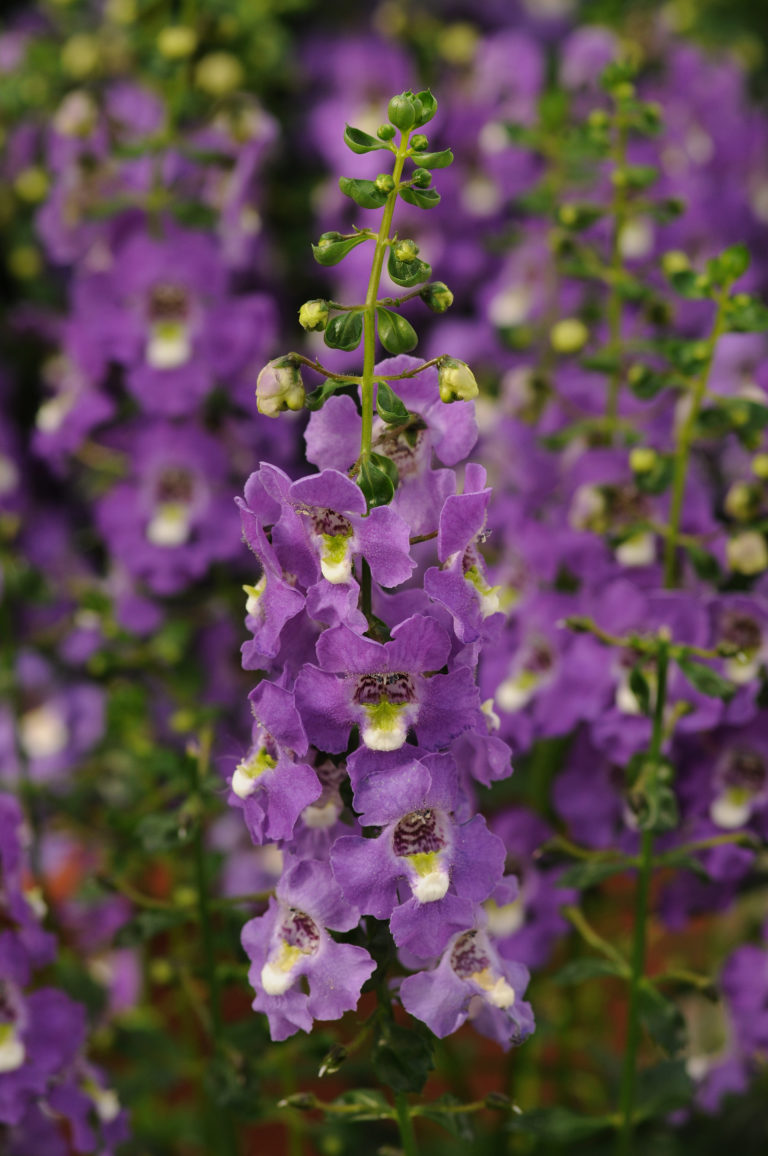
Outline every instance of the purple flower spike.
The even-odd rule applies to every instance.
[[[394,751],[403,746],[410,726],[416,727],[420,745],[428,750],[437,749],[473,725],[479,697],[470,672],[465,666],[446,674],[423,675],[439,670],[447,662],[451,647],[447,633],[435,620],[424,615],[413,615],[394,628],[391,641],[384,644],[357,635],[344,624],[326,631],[318,641],[316,649],[321,668],[306,665],[296,681],[297,702],[311,742],[323,750],[336,754],[346,748],[351,727],[359,724],[364,745],[374,751]]]
[[[402,1002],[407,1011],[424,1022],[440,1038],[450,1035],[470,1018],[478,1030],[496,1040],[506,1051],[511,1045],[522,1043],[534,1030],[533,1012],[529,1004],[520,999],[528,984],[528,970],[522,965],[501,960],[484,931],[474,929],[461,932],[449,944],[436,968],[406,977],[399,988]]]
[[[375,963],[363,948],[334,942],[326,930],[349,931],[358,923],[360,913],[345,902],[328,864],[314,860],[302,860],[288,865],[277,888],[277,899],[271,899],[267,913],[248,922],[243,929],[242,943],[251,960],[249,979],[257,994],[252,1007],[268,1015],[272,1040],[282,1040],[299,1030],[310,1031],[314,1019],[333,1020],[356,1007],[362,986],[375,969]],[[298,981],[305,976],[310,992],[302,991]]]

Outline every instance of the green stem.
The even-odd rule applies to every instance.
[[[363,315],[364,333],[364,357],[361,387],[362,420],[361,443],[361,461],[365,461],[371,453],[374,400],[374,376],[376,341],[376,307],[385,254],[390,240],[389,235],[398,194],[398,187],[407,155],[409,132],[403,132],[397,152],[393,172],[394,188],[388,195],[377,237]]]
[[[634,936],[632,949],[627,1036],[620,1092],[620,1109],[621,1125],[618,1135],[617,1156],[631,1156],[633,1144],[634,1113],[637,1067],[637,1056],[641,1035],[639,997],[645,969],[646,941],[650,887],[653,865],[654,832],[646,829],[642,835],[635,905]],[[669,654],[665,638],[661,638],[657,658],[657,686],[652,735],[649,753],[651,759],[656,760],[660,757],[663,739]]]
[[[665,540],[664,563],[664,586],[672,589],[677,583],[677,547],[680,540],[680,528],[685,492],[691,445],[701,406],[705,396],[716,346],[724,327],[724,307],[727,300],[727,292],[723,291],[718,300],[718,307],[712,331],[707,341],[707,356],[698,378],[693,382],[690,409],[680,429],[676,446],[668,533]]]
[[[621,355],[623,316],[623,299],[621,281],[624,270],[621,243],[626,220],[627,208],[624,175],[626,166],[627,130],[621,112],[617,110],[615,138],[613,149],[614,168],[612,175],[615,179],[612,212],[614,223],[611,250],[611,287],[607,309],[611,352],[617,361],[610,377],[605,417],[612,441],[616,430],[618,411],[618,403],[623,373]]]
[[[403,1092],[395,1092],[395,1105],[402,1144],[404,1156],[418,1156],[418,1149],[411,1115],[406,1096]]]

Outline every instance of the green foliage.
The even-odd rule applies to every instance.
[[[344,131],[344,140],[348,147],[356,154],[363,154],[379,150],[392,151],[392,147],[389,143],[375,137],[357,128],[347,125]]]
[[[396,468],[390,460],[380,455],[372,454],[362,460],[358,479],[358,483],[364,494],[369,508],[388,504],[394,496],[397,483]],[[395,468],[395,478],[392,477],[392,468]]]
[[[409,414],[405,406],[386,382],[378,382],[377,387],[376,404],[378,413],[385,423],[398,425],[407,421]]]
[[[421,189],[404,186],[399,189],[399,196],[409,204],[425,209],[433,208],[439,203],[441,198],[439,193],[434,188]]]
[[[690,658],[680,657],[677,661],[679,668],[689,682],[698,690],[707,696],[722,699],[727,701],[735,694],[737,687],[710,666]]]
[[[640,1019],[653,1039],[670,1057],[676,1056],[686,1045],[687,1035],[684,1017],[675,1003],[663,994],[648,981],[644,980],[641,984],[638,995]]]
[[[418,259],[407,261],[398,260],[395,254],[394,247],[390,247],[387,269],[390,277],[396,284],[406,287],[411,287],[429,279],[432,271],[430,265]]]
[[[387,193],[378,188],[374,181],[341,177],[339,181],[339,186],[342,192],[361,207],[369,209],[379,209],[386,203]]]
[[[351,351],[357,348],[362,338],[363,330],[363,315],[361,310],[350,310],[337,315],[329,321],[324,332],[324,342],[330,347],[347,351]]]
[[[396,1091],[407,1092],[421,1092],[428,1075],[434,1067],[434,1048],[435,1038],[426,1026],[411,1018],[407,1026],[398,1024],[392,1019],[379,1020],[379,1027],[372,1054],[372,1063],[378,1079]]]
[[[626,971],[619,963],[607,958],[596,956],[571,960],[558,971],[553,978],[554,982],[564,986],[577,985],[594,978],[616,977],[625,978]]]
[[[323,235],[317,245],[313,245],[312,249],[315,260],[322,266],[332,266],[337,264],[347,256],[349,252],[368,238],[365,233],[359,233],[348,237],[337,233]]]
[[[378,334],[381,343],[388,352],[394,355],[410,352],[418,343],[418,337],[413,327],[407,319],[394,311],[383,307],[378,307],[376,311]]]

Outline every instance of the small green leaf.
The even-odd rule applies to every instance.
[[[659,171],[654,165],[628,165],[618,173],[626,187],[633,190],[641,190],[647,188],[657,180],[659,175]]]
[[[394,1111],[382,1092],[374,1089],[355,1089],[342,1093],[332,1103],[355,1111],[344,1111],[344,1120],[370,1121],[396,1118]]]
[[[463,1141],[472,1141],[474,1137],[474,1131],[469,1113],[453,1110],[462,1103],[458,1098],[450,1093],[445,1093],[436,1100],[428,1103],[419,1105],[417,1115],[432,1120],[441,1126],[452,1135]]]
[[[379,415],[383,421],[389,424],[400,424],[408,420],[408,410],[386,382],[379,382],[377,386],[376,404]]]
[[[560,969],[553,978],[555,982],[561,985],[576,985],[593,978],[601,978],[609,976],[625,977],[626,972],[617,962],[603,957],[586,957],[578,959],[571,960]]]
[[[644,400],[648,400],[654,398],[667,386],[671,384],[670,376],[654,370],[647,366],[636,363],[630,367],[627,376],[627,381],[630,389],[635,396]]]
[[[349,386],[349,383],[335,379],[326,379],[321,386],[305,396],[305,407],[311,411],[319,410],[324,404],[327,399],[339,390]]]
[[[335,265],[345,258],[350,251],[367,239],[364,234],[357,234],[350,237],[346,237],[312,246],[313,256],[318,263],[323,266],[330,266]]]
[[[425,209],[435,207],[439,202],[441,198],[439,193],[434,188],[421,189],[410,187],[404,187],[399,190],[400,197],[409,204]]]
[[[388,473],[378,465],[366,457],[361,464],[358,483],[365,496],[369,508],[390,504],[394,495],[395,487]]]
[[[629,688],[634,695],[642,713],[647,716],[651,714],[651,698],[650,687],[647,679],[641,668],[636,665],[632,667],[629,676]]]
[[[685,1061],[667,1060],[657,1065],[640,1071],[638,1078],[638,1112],[643,1119],[666,1115],[689,1104],[693,1096],[694,1084],[686,1069]]]
[[[428,280],[432,271],[430,265],[418,259],[406,262],[399,260],[395,257],[394,249],[390,248],[387,268],[389,276],[397,284],[407,288]]]
[[[664,995],[646,980],[639,989],[638,996],[640,1018],[650,1035],[664,1050],[669,1056],[675,1056],[685,1047],[687,1034],[684,1017],[675,1003]]]
[[[393,151],[389,143],[383,141],[357,128],[346,125],[344,133],[344,140],[348,147],[356,154],[362,154],[378,150],[382,150]]]
[[[421,1092],[428,1075],[434,1067],[433,1055],[435,1038],[427,1028],[414,1021],[407,1027],[390,1020],[382,1022],[372,1053],[373,1068],[379,1081],[400,1092]]]
[[[713,281],[721,285],[730,285],[743,275],[750,266],[750,256],[748,248],[743,244],[736,244],[725,249],[707,263],[707,270]]]
[[[421,105],[422,110],[421,114],[416,120],[413,127],[416,128],[421,127],[433,118],[437,110],[438,102],[429,89],[418,92],[415,94]]]
[[[387,194],[378,188],[373,181],[340,177],[339,184],[341,191],[361,207],[369,209],[381,208],[386,203]]]
[[[721,577],[721,570],[717,558],[705,549],[687,541],[683,546],[698,577],[708,582],[717,583]]]
[[[705,299],[713,296],[713,287],[710,280],[706,275],[698,273],[692,269],[686,269],[673,272],[669,275],[670,283],[675,291],[681,296],[687,299]]]
[[[688,681],[698,690],[705,695],[725,700],[732,698],[736,691],[736,686],[711,667],[685,657],[677,658],[677,664]]]
[[[727,330],[731,332],[762,332],[768,329],[768,308],[760,301],[746,294],[738,294],[729,300],[725,308],[724,318]]]
[[[387,456],[376,453],[371,453],[370,458],[374,465],[388,477],[394,489],[397,489],[399,482],[399,476],[397,467],[394,461]]]
[[[387,351],[395,355],[408,352],[417,345],[418,339],[416,332],[406,318],[391,310],[379,306],[377,310],[378,335],[381,343]]]
[[[362,312],[357,310],[338,314],[329,321],[324,332],[324,342],[330,347],[348,351],[356,349],[362,339],[363,321]]]
[[[454,155],[451,149],[447,149],[437,152],[426,152],[416,154],[413,159],[421,167],[429,169],[435,169],[444,168],[450,165],[454,159]]]

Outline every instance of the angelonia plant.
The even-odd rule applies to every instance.
[[[533,1011],[524,998],[529,971],[499,952],[484,902],[512,902],[517,880],[505,874],[505,847],[478,812],[476,788],[511,774],[510,748],[494,734],[497,722],[490,702],[482,703],[476,676],[479,653],[503,621],[481,551],[490,492],[482,465],[465,461],[478,436],[472,407],[479,388],[468,365],[451,354],[423,361],[408,355],[418,343],[416,330],[399,308],[416,297],[438,314],[451,306],[452,294],[420,256],[418,244],[392,228],[399,201],[430,210],[440,201],[431,172],[451,165],[451,150],[431,151],[424,131],[438,104],[430,91],[395,95],[376,137],[348,125],[344,139],[354,154],[374,153],[390,165],[373,180],[341,177],[340,188],[360,209],[380,212],[379,226],[323,234],[312,250],[320,265],[337,265],[356,247],[369,246],[371,270],[363,301],[311,300],[299,309],[303,328],[322,332],[326,346],[352,353],[362,345],[362,371],[342,373],[295,352],[272,360],[259,375],[256,403],[263,414],[308,407],[307,456],[318,471],[294,480],[267,462],[249,477],[240,506],[244,537],[258,561],[261,578],[246,589],[249,638],[243,648],[244,666],[263,675],[249,697],[254,718],[252,745],[231,776],[231,803],[240,809],[254,844],[276,843],[284,865],[268,910],[243,928],[256,1010],[267,1015],[274,1041],[356,1008],[362,991],[375,990],[378,1002],[370,1017],[379,1069],[387,1078],[384,1057],[401,1056],[391,1082],[405,1150],[416,1151],[406,1092],[420,1090],[430,1065],[431,1038],[448,1036],[467,1021],[506,1048],[522,1043],[534,1030]],[[408,292],[397,298],[379,296],[384,264],[392,281]],[[321,384],[308,392],[302,379],[305,371],[321,375]],[[394,1016],[395,1005],[408,1013],[406,1024]]]

